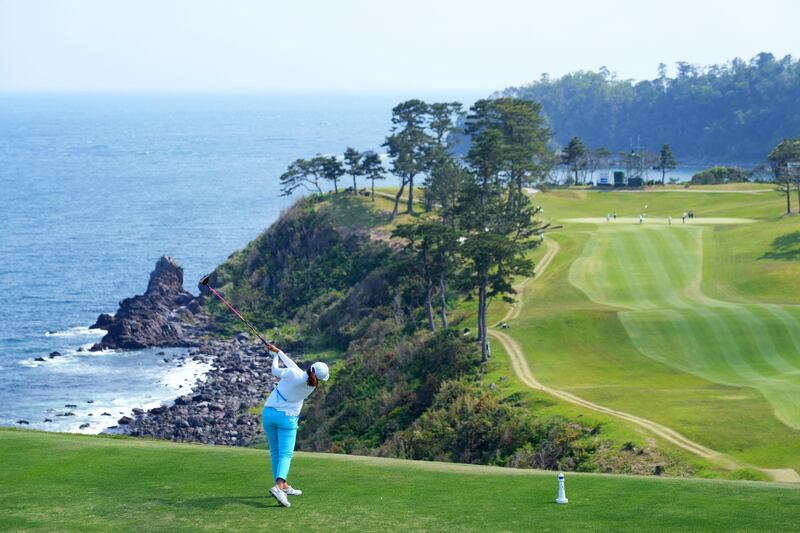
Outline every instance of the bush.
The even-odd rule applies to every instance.
[[[499,394],[474,382],[462,379],[449,381],[443,384],[430,407],[410,429],[396,433],[381,449],[381,453],[411,459],[436,460],[521,467],[574,470],[583,468],[590,469],[593,446],[588,437],[591,432],[589,428],[556,420],[540,423],[533,419],[528,408],[503,401]]]
[[[749,181],[750,173],[739,168],[723,166],[716,166],[702,171],[692,176],[690,183],[696,185],[707,185],[731,183]]]
[[[366,453],[380,446],[394,433],[407,428],[430,406],[444,381],[477,373],[479,357],[476,347],[453,329],[441,330],[435,333],[421,331],[411,336],[404,333],[402,325],[391,319],[372,321],[361,338],[353,341],[337,373],[335,382],[318,397],[313,397],[297,440],[304,449],[325,450],[334,447],[350,453]]]

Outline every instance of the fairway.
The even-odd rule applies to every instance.
[[[703,229],[660,226],[599,227],[570,271],[570,281],[596,302],[627,309],[619,315],[629,335],[640,352],[664,364],[721,384],[752,387],[760,391],[773,407],[777,418],[794,429],[800,428],[800,307],[769,304],[742,304],[725,302],[705,296],[701,290]]]
[[[464,531],[662,530],[787,531],[795,529],[800,496],[799,487],[779,484],[576,474],[567,474],[568,505],[556,505],[557,473],[537,471],[338,455],[299,453],[294,461],[291,482],[305,493],[292,499],[292,508],[280,508],[266,493],[269,481],[265,450],[259,450],[25,431],[0,430],[0,455],[5,463],[0,471],[0,530],[133,531],[221,531],[244,530],[298,531]]]
[[[800,279],[800,262],[793,247],[800,237],[800,217],[781,217],[786,200],[773,190],[719,193],[711,190],[653,192],[642,194],[585,191],[570,189],[536,193],[533,201],[544,208],[544,221],[565,226],[548,237],[547,269],[531,280],[518,279],[518,304],[496,304],[492,316],[495,324],[507,319],[510,328],[502,333],[517,346],[503,350],[513,364],[495,363],[497,385],[504,388],[503,375],[513,371],[517,384],[506,388],[510,394],[522,389],[550,391],[550,396],[591,410],[577,411],[588,417],[611,412],[618,421],[598,420],[612,433],[625,426],[640,436],[618,436],[644,444],[661,440],[659,446],[690,451],[700,446],[738,462],[740,467],[760,469],[769,478],[800,482],[800,436],[798,406],[800,395],[800,316],[795,280]],[[670,430],[687,439],[680,444],[663,436]],[[697,215],[682,225],[679,214],[691,210]],[[530,375],[513,368],[523,357]],[[618,221],[606,222],[604,214],[618,212]],[[699,466],[698,475],[720,475]],[[640,212],[648,213],[644,225],[637,224]],[[575,412],[560,405],[555,412]],[[709,454],[692,452],[701,458]]]

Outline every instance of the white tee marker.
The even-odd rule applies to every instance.
[[[565,494],[565,482],[564,484],[565,477],[563,473],[560,473],[558,477],[558,495],[556,500],[555,500],[557,504],[565,504],[569,502]]]

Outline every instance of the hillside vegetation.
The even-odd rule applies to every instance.
[[[210,278],[231,300],[279,343],[301,358],[319,355],[330,361],[337,359],[332,380],[311,397],[302,419],[298,440],[299,449],[510,466],[592,471],[653,473],[656,469],[679,476],[695,471],[681,457],[666,455],[652,446],[645,450],[623,447],[636,438],[633,434],[619,441],[607,433],[602,420],[582,420],[549,411],[516,396],[503,394],[482,380],[484,370],[473,336],[462,334],[463,325],[475,317],[471,304],[454,299],[450,302],[452,326],[433,333],[424,328],[423,295],[401,277],[407,263],[399,240],[389,237],[390,230],[411,217],[405,215],[391,221],[388,212],[391,204],[343,194],[305,199],[286,212],[276,224],[217,269]],[[223,334],[242,327],[229,312],[210,299],[205,302]]]

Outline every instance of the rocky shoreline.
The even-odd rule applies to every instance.
[[[148,410],[134,409],[133,416],[124,416],[105,432],[152,437],[174,441],[247,446],[259,437],[258,409],[277,381],[271,374],[272,359],[263,345],[246,333],[240,333],[232,340],[215,339],[209,329],[210,317],[202,312],[202,301],[183,289],[183,269],[172,259],[166,256],[159,259],[144,294],[123,300],[116,315],[100,315],[92,328],[107,329],[107,334],[91,350],[99,350],[111,348],[134,349],[163,346],[191,348],[189,355],[194,360],[212,363],[204,382],[198,382],[190,392],[175,399],[173,403]]]

